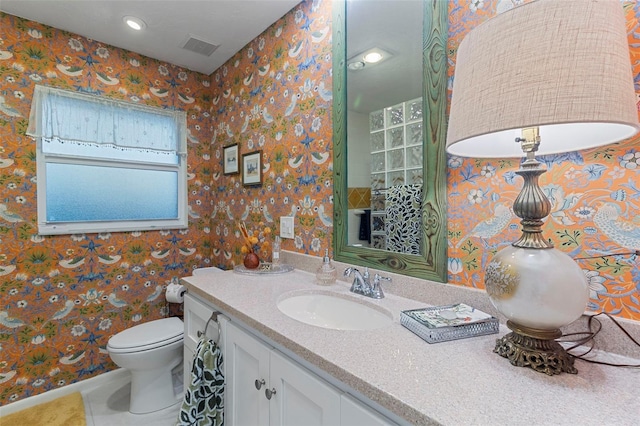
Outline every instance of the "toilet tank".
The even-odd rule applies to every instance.
[[[193,270],[192,273],[193,276],[199,275],[203,275],[212,273],[223,272],[223,270],[219,268],[215,267],[207,267],[203,268],[198,268]]]

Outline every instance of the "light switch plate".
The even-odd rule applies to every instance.
[[[284,216],[280,218],[280,237],[285,238],[294,239],[294,217],[290,216]]]

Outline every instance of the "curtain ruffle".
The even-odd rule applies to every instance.
[[[26,134],[35,138],[54,139],[74,143],[84,143],[171,152],[182,155],[186,154],[186,112],[151,107],[90,95],[37,85],[34,92],[28,126]]]

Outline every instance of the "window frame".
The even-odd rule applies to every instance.
[[[186,166],[181,165],[187,162],[180,158],[176,165],[103,159],[102,158],[70,156],[44,153],[41,146],[42,142],[39,137],[36,157],[37,165],[37,199],[38,233],[42,235],[56,235],[90,233],[121,232],[142,231],[165,229],[183,229],[188,228],[188,218]],[[69,164],[89,166],[122,168],[148,170],[171,171],[177,172],[178,180],[178,215],[176,219],[123,220],[113,221],[47,222],[46,167],[47,163]]]
[[[40,136],[33,137],[36,141],[37,205],[37,222],[39,235],[57,235],[91,233],[124,232],[170,229],[188,229],[187,153],[176,152],[171,154],[177,157],[176,163],[158,163],[147,161],[105,158],[90,156],[55,153],[47,153],[43,148],[44,138]],[[47,165],[52,163],[99,167],[122,168],[137,170],[154,170],[164,172],[177,172],[177,217],[173,219],[94,220],[90,221],[61,221],[51,222],[47,221]],[[186,114],[184,114],[184,123],[176,123],[177,126],[186,126]],[[138,106],[132,103],[132,107]]]

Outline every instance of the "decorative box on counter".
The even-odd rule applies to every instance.
[[[402,325],[429,343],[434,343],[491,334],[499,333],[499,323],[498,319],[463,303],[451,305],[431,307],[402,311],[400,318]]]

